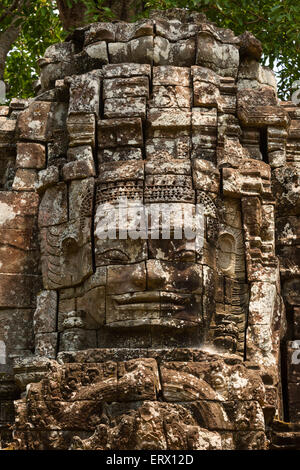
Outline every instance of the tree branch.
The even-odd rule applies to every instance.
[[[15,42],[19,35],[21,31],[21,25],[15,27],[12,23],[4,32],[0,34],[0,79],[2,80],[3,78],[5,66],[7,55],[10,50],[13,43]]]
[[[14,0],[11,5],[11,6],[6,8],[4,12],[1,14],[0,19],[0,23],[6,18],[11,15],[14,11],[15,10],[19,7],[20,0]]]
[[[81,1],[73,3],[72,7],[68,7],[67,0],[56,0],[57,7],[59,11],[59,15],[61,22],[63,26],[66,31],[70,31],[74,28],[82,26],[85,22],[85,17],[87,9],[85,3]]]

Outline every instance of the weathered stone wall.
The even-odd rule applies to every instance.
[[[12,401],[21,392],[23,397],[15,402],[14,445],[21,449],[75,448],[100,449],[262,449],[270,445],[268,431],[274,417],[299,421],[299,367],[290,361],[299,335],[299,171],[298,150],[300,113],[295,105],[278,101],[274,73],[258,64],[263,48],[248,32],[239,37],[207,22],[203,16],[183,11],[156,15],[137,23],[98,23],[76,30],[68,42],[51,46],[40,61],[41,78],[35,99],[0,108],[0,183],[1,264],[0,269],[0,362],[2,356],[0,390],[3,443],[7,438],[4,431],[12,420]],[[194,206],[200,202],[205,208],[204,247],[200,250],[192,249],[188,240],[102,240],[98,207],[105,202],[115,204],[121,195],[148,205],[159,202]]]

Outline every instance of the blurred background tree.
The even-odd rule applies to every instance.
[[[151,9],[185,8],[203,13],[218,26],[232,29],[237,36],[247,30],[253,33],[263,43],[263,52],[262,63],[275,70],[278,81],[279,97],[289,99],[292,92],[292,83],[300,77],[300,3],[293,0],[251,0],[192,0],[65,0],[0,0],[0,79],[4,79],[8,87],[7,97],[33,97],[33,81],[38,78],[37,59],[43,55],[46,48],[51,44],[65,40],[72,29],[94,21],[109,21],[113,19],[131,21],[148,16]]]
[[[53,7],[53,3],[49,0],[0,0],[0,79],[4,79],[7,86],[7,97],[26,97],[33,96],[33,81],[38,78],[37,59],[43,55],[46,48],[55,42],[63,41],[64,36],[64,32],[58,16]]]

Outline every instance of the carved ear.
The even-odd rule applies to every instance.
[[[6,345],[4,341],[0,340],[0,364],[6,364]]]
[[[235,270],[235,259],[236,243],[235,239],[230,233],[224,233],[219,236],[218,243],[218,248],[217,259],[218,267],[223,273],[228,274],[234,274]]]
[[[76,236],[70,236],[72,235],[65,237],[62,241],[62,248],[64,252],[65,253],[69,253],[69,254],[77,252],[79,248],[79,244],[77,238],[74,237]]]

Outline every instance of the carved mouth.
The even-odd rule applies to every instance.
[[[192,301],[190,295],[184,295],[186,296],[170,292],[148,291],[146,292],[127,294],[123,294],[112,296],[112,297],[115,302],[115,306],[120,310],[168,310],[179,311],[185,309],[187,305]]]

